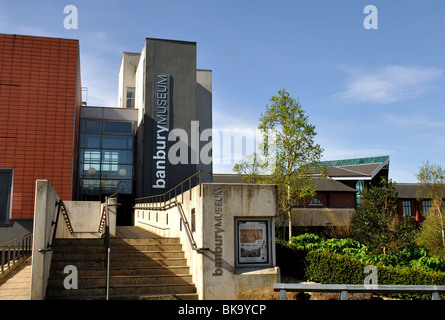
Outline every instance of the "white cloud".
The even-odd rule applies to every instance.
[[[344,99],[363,102],[369,102],[385,104],[416,98],[425,92],[430,88],[430,82],[443,74],[443,70],[432,68],[413,66],[403,66],[393,65],[374,69],[369,71],[365,71],[354,69],[347,70],[350,74],[347,83],[347,90],[336,95]]]
[[[411,115],[402,115],[398,114],[398,115],[385,114],[383,115],[386,121],[391,125],[407,128],[421,127],[424,128],[445,128],[445,122],[432,119],[420,114],[415,113]]]

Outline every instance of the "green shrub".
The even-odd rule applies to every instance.
[[[280,272],[284,275],[295,277],[299,279],[303,279],[304,275],[305,265],[305,259],[307,254],[309,250],[299,247],[295,245],[282,240],[276,239],[276,263],[280,268]]]
[[[366,274],[363,273],[366,263],[353,259],[347,255],[341,255],[329,252],[311,251],[306,255],[306,259],[305,279],[316,282],[330,284],[363,284]],[[400,268],[389,266],[384,266],[381,264],[377,264],[378,276],[378,284],[413,285],[445,285],[445,273],[441,272],[430,272],[418,269]],[[431,299],[431,295],[398,294],[390,296],[406,299]]]

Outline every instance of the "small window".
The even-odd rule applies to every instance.
[[[410,217],[412,216],[411,207],[411,201],[402,201],[402,203],[403,215],[406,216]]]
[[[0,169],[0,224],[6,224],[9,222],[10,210],[11,206],[10,205],[11,200],[12,182],[12,169]]]
[[[101,121],[95,120],[86,120],[85,128],[85,132],[90,133],[100,133],[101,131]]]
[[[127,87],[126,107],[127,108],[135,108],[135,88],[133,87]]]
[[[104,133],[108,133],[127,134],[132,134],[132,123],[130,122],[107,121],[106,121],[104,123]]]
[[[431,203],[430,200],[424,200],[422,204],[423,214],[425,216],[427,215],[431,207]]]
[[[314,198],[310,201],[310,205],[322,205],[322,203],[320,199],[318,198]]]

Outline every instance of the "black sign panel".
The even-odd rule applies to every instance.
[[[152,164],[152,187],[155,189],[168,189],[168,135],[170,131],[170,75],[164,74],[154,74],[154,93],[153,116],[154,121],[152,138],[153,144],[153,150],[152,155],[153,159]]]

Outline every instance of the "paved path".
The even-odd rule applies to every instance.
[[[0,300],[30,300],[31,284],[31,273],[32,267],[31,262],[31,258],[28,258],[25,262],[4,279],[0,283]]]

